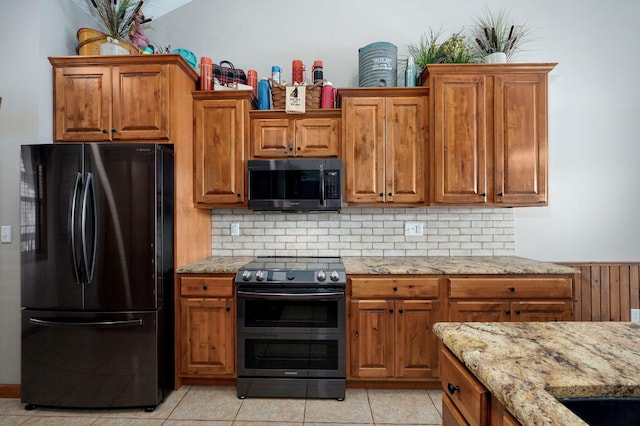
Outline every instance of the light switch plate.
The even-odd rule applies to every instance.
[[[239,236],[240,234],[240,227],[239,223],[231,223],[231,235],[234,236]]]
[[[424,224],[420,222],[405,222],[405,236],[423,236],[424,232],[423,228]]]
[[[640,322],[640,309],[631,309],[631,322]]]
[[[1,234],[0,238],[0,242],[3,243],[11,243],[12,241],[12,226],[8,225],[2,225],[0,229],[0,234]]]

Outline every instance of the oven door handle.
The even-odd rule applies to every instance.
[[[267,293],[257,292],[250,292],[240,290],[236,291],[239,296],[243,296],[255,298],[260,299],[287,299],[291,300],[304,299],[316,299],[337,298],[342,297],[346,294],[343,292],[337,292],[315,293],[277,293],[271,292]]]

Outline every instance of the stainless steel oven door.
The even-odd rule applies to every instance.
[[[255,334],[238,334],[238,377],[272,377],[293,379],[298,378],[345,378],[346,373],[345,358],[345,334],[325,334],[321,333],[303,334],[255,333]]]
[[[261,288],[237,289],[237,328],[239,333],[345,333],[346,326],[345,288],[285,288]]]

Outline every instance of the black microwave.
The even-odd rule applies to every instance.
[[[338,159],[275,159],[271,160],[248,160],[248,208],[256,210],[293,211],[339,211],[342,206],[342,161]]]

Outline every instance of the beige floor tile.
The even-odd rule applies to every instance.
[[[307,400],[304,420],[306,425],[310,423],[350,423],[373,424],[373,418],[369,405],[367,393],[366,389],[346,389],[345,401],[338,401],[334,399],[311,399]]]
[[[23,423],[28,420],[32,418],[28,416],[16,416],[6,415],[0,414],[0,425],[5,426],[15,426],[23,424]]]
[[[216,420],[233,421],[235,418],[242,403],[237,397],[235,387],[226,386],[222,387],[200,387],[192,386],[170,415],[168,419],[175,420]]]
[[[109,418],[101,417],[94,422],[91,426],[159,426],[163,425],[163,419],[148,419],[126,418]]]
[[[150,420],[155,419],[167,419],[172,412],[188,392],[191,387],[189,386],[183,386],[179,389],[171,392],[162,403],[157,406],[155,410],[151,412],[147,412],[142,408],[113,409],[107,410],[101,415],[101,418],[117,418],[140,419],[146,419]]]
[[[12,398],[0,398],[0,415],[6,416],[4,415],[27,416],[31,416],[31,412],[24,409],[24,404],[20,403],[20,399]]]
[[[206,420],[167,420],[161,424],[164,426],[231,426],[235,423],[232,421],[228,421]]]
[[[441,417],[442,417],[442,391],[440,390],[428,390],[427,392],[438,412]]]
[[[433,403],[429,397],[426,390],[405,390],[369,389],[368,392],[371,409],[375,425],[382,424],[407,425],[411,424],[428,425],[440,425],[442,422],[441,417]]]
[[[374,423],[323,423],[325,422],[319,423],[312,423],[306,422],[305,421],[304,426],[374,426]],[[235,422],[234,425],[235,426]]]
[[[54,416],[42,416],[38,417],[31,417],[20,425],[35,426],[81,426],[90,425],[98,419],[94,417],[83,417],[79,416],[75,417],[66,416],[62,417]]]
[[[275,421],[277,422],[257,421],[235,421],[232,426],[301,426],[305,426],[309,423],[295,422],[284,422]],[[328,426],[327,424],[323,424],[323,426]],[[354,425],[349,425],[352,426]]]
[[[281,422],[304,422],[305,405],[306,403],[305,399],[273,398],[248,398],[243,401],[237,416],[235,420],[242,421]]]

